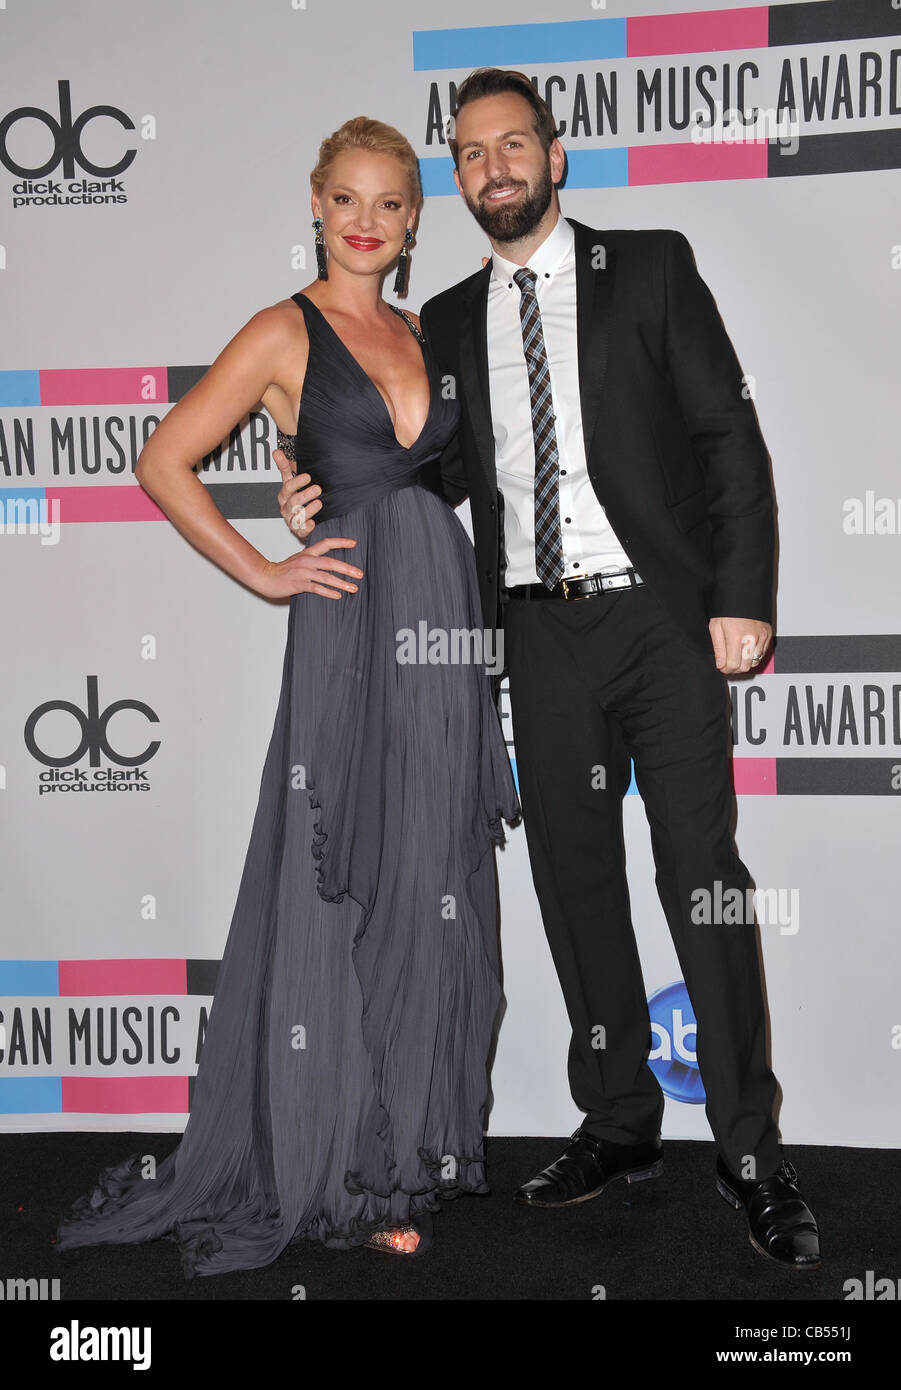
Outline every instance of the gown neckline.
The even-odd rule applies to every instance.
[[[311,298],[299,290],[296,296],[304,299],[313,307],[321,320],[377,397],[381,405],[391,433],[397,446],[406,453],[412,453],[420,443],[431,420],[434,404],[434,395],[432,378],[425,352],[425,343],[413,331],[413,327],[399,309],[389,304],[389,308],[403,319],[411,333],[419,344],[429,390],[429,406],[423,425],[418,435],[410,446],[404,446],[397,437],[387,402],[368,374],[323,313]],[[302,388],[298,422],[298,432],[303,399]]]

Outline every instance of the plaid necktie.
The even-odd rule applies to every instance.
[[[563,575],[564,567],[559,515],[558,474],[559,462],[549,372],[540,313],[535,290],[536,272],[522,267],[513,274],[521,292],[520,309],[524,351],[528,372],[535,459],[534,505],[535,511],[535,558],[537,574],[546,587],[552,588]]]

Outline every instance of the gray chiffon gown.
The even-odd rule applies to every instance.
[[[243,873],[220,969],[187,1126],[177,1148],[145,1179],[139,1154],[105,1170],[58,1227],[56,1248],[169,1239],[177,1243],[187,1277],[260,1267],[276,1259],[290,1242],[310,1239],[341,1250],[364,1243],[374,1229],[407,1223],[461,1193],[487,1191],[483,1153],[488,1058],[500,997],[494,845],[504,841],[503,821],[519,820],[519,803],[485,665],[398,662],[398,635],[402,630],[482,628],[473,550],[462,525],[437,490],[437,459],[458,424],[459,405],[443,391],[437,365],[416,329],[430,383],[430,408],[421,434],[410,448],[399,444],[381,394],[311,300],[299,292],[292,297],[306,319],[310,350],[296,436],[278,440],[323,489],[313,540],[334,535],[356,538],[355,549],[330,551],[365,571],[357,592],[335,600],[304,592],[291,598],[280,695]]]

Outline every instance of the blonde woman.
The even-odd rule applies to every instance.
[[[325,140],[311,178],[321,276],[303,290],[256,314],[162,422],[138,459],[138,479],[187,539],[228,573],[267,598],[291,597],[282,686],[249,846],[184,1136],[148,1182],[137,1155],[105,1173],[59,1229],[57,1248],[168,1238],[177,1242],[188,1277],[262,1266],[303,1238],[341,1249],[362,1245],[409,1257],[431,1245],[431,1215],[446,1197],[486,1190],[482,1143],[488,1055],[499,998],[493,846],[520,811],[485,666],[399,659],[403,633],[481,627],[474,555],[462,525],[436,490],[437,460],[459,421],[414,317],[382,299],[382,282],[405,258],[422,200],[415,152],[393,127],[358,116]],[[260,401],[269,411],[303,484],[295,527],[301,538],[315,519],[316,539],[286,561],[269,562],[224,519],[192,469]]]

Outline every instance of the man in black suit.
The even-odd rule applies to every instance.
[[[772,1113],[777,1084],[765,1056],[765,1021],[754,920],[698,923],[698,889],[721,902],[731,887],[746,891],[750,879],[731,842],[731,745],[724,675],[748,671],[762,659],[773,634],[774,506],[766,450],[738,361],[685,237],[674,231],[600,231],[561,218],[556,189],[566,163],[549,109],[522,74],[484,68],[460,86],[451,145],[458,189],[490,240],[494,257],[480,272],[428,301],[421,311],[422,330],[444,373],[455,380],[462,409],[461,430],[441,462],[448,500],[470,500],[484,622],[503,630],[521,797],[534,884],[573,1030],[569,1056],[571,1094],[587,1117],[558,1161],[519,1189],[516,1200],[530,1206],[564,1206],[598,1194],[618,1176],[633,1182],[661,1171],[663,1094],[647,1062],[650,1026],[624,871],[622,808],[631,758],[651,829],[658,889],[696,1017],[698,1059],[718,1154],[717,1187],[726,1200],[747,1212],[751,1241],[764,1255],[799,1268],[819,1263],[818,1230],[781,1148]]]

